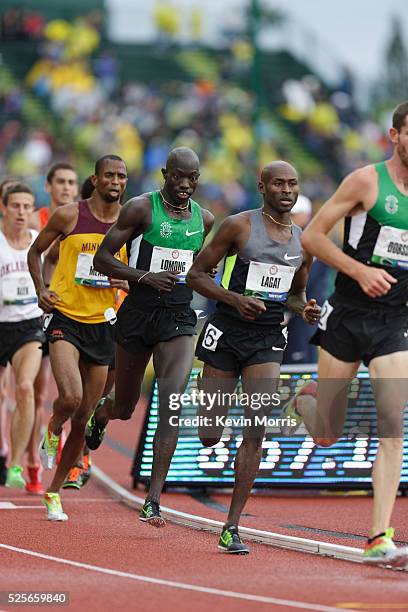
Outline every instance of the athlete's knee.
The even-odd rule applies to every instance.
[[[63,390],[65,391],[60,392],[58,400],[60,410],[69,416],[74,416],[80,405],[82,401],[82,395],[78,392]]]
[[[339,439],[335,437],[327,438],[314,437],[313,439],[316,445],[320,447],[325,447],[325,448],[333,446],[338,440]]]
[[[28,400],[34,398],[34,387],[33,382],[29,381],[24,381],[24,380],[17,383],[15,388],[16,392],[16,396],[17,400]]]
[[[35,405],[36,409],[40,409],[44,406],[46,399],[46,395],[45,391],[36,391],[34,387],[34,393]]]
[[[388,437],[384,438],[379,438],[379,447],[387,452],[398,453],[402,452],[403,446],[403,439],[398,437]]]
[[[204,436],[206,435],[199,435],[200,440],[203,446],[207,447],[207,448],[215,446],[220,440],[220,438],[208,438]]]

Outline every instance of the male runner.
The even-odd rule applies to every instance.
[[[263,199],[263,208],[243,212],[226,218],[211,242],[196,259],[187,277],[188,284],[204,296],[217,301],[217,310],[206,323],[198,340],[196,356],[205,362],[199,387],[207,393],[233,393],[241,375],[244,392],[250,397],[252,393],[262,391],[270,397],[276,390],[286,339],[282,325],[285,304],[309,324],[318,321],[320,309],[314,300],[305,301],[305,290],[311,258],[303,255],[300,243],[301,230],[290,220],[290,211],[295,204],[299,191],[297,171],[285,161],[274,161],[263,168],[258,186]],[[230,510],[219,541],[219,548],[228,553],[248,554],[249,550],[241,541],[238,531],[239,519],[250,492],[260,464],[265,427],[253,424],[243,429],[243,439],[235,460],[235,481]],[[213,426],[199,428],[199,436],[206,446],[213,446],[221,438],[223,427]],[[217,286],[207,273],[226,256],[221,287]],[[216,414],[226,413],[229,406],[217,406]],[[213,416],[202,406],[199,414]],[[248,419],[254,416],[249,408],[245,415]],[[265,414],[269,413],[270,405],[265,407]]]
[[[43,409],[48,390],[51,373],[51,368],[48,353],[48,343],[44,343],[43,348],[43,357],[40,370],[35,381],[35,420],[33,429],[27,449],[28,455],[28,467],[29,481],[26,485],[27,493],[38,494],[43,494],[41,479],[41,467],[38,452],[38,446],[40,441],[44,410]],[[60,206],[73,203],[78,195],[78,179],[75,171],[70,163],[61,162],[53,165],[47,173],[45,188],[50,196],[50,205],[36,210],[31,216],[29,226],[39,231],[44,228],[53,212]],[[50,283],[56,262],[51,264],[46,256],[43,267],[43,275],[46,286]],[[56,246],[57,252],[59,247],[58,241]]]
[[[375,394],[380,441],[372,473],[374,494],[373,510],[369,537],[364,550],[364,561],[376,564],[389,563],[403,566],[408,560],[408,549],[397,549],[392,539],[394,531],[389,525],[399,483],[403,449],[402,428],[402,414],[407,401],[406,382],[408,367],[407,299],[408,293],[408,252],[406,240],[408,235],[408,101],[395,108],[389,135],[394,148],[392,157],[386,161],[358,169],[347,176],[334,194],[323,206],[304,233],[302,243],[307,251],[338,270],[335,292],[323,306],[319,328],[312,341],[321,346],[319,358],[317,400],[312,396],[316,394],[316,385],[303,390],[285,408],[284,415],[297,419],[298,425],[303,419],[318,445],[327,446],[334,444],[341,435],[347,399],[348,383],[355,375],[362,360],[368,367]],[[345,218],[345,237],[342,251],[327,236],[337,221]],[[332,379],[324,385],[323,379]]]
[[[11,453],[8,466],[6,486],[20,488],[24,488],[26,484],[23,474],[22,459],[32,432],[34,421],[34,381],[41,365],[41,344],[44,339],[42,328],[42,312],[39,308],[34,286],[31,280],[27,263],[28,249],[37,235],[35,231],[28,228],[29,218],[34,208],[34,196],[31,190],[20,182],[9,187],[4,196],[4,213],[2,229],[0,233],[0,289],[1,293],[0,314],[0,335],[1,339],[0,360],[0,383],[6,372],[5,366],[10,362],[15,374],[16,384],[16,405],[11,424]]]
[[[116,329],[116,374],[115,381],[116,397],[102,398],[87,424],[86,441],[92,451],[100,446],[107,423],[111,419],[129,420],[139,398],[145,370],[151,356],[159,385],[160,420],[154,439],[154,457],[150,488],[139,519],[157,527],[162,527],[166,524],[160,513],[159,500],[178,438],[178,428],[168,427],[169,393],[183,393],[191,371],[194,353],[194,334],[197,317],[191,307],[192,291],[185,284],[186,275],[213,224],[213,216],[191,199],[199,181],[199,159],[190,148],[180,147],[171,151],[163,170],[164,184],[162,190],[144,194],[130,200],[124,205],[117,223],[107,235],[95,257],[95,267],[106,274],[129,280],[130,292],[119,311]],[[129,256],[129,267],[119,262],[112,255],[126,242]]]
[[[53,413],[40,448],[40,456],[44,467],[52,468],[55,464],[62,427],[67,420],[71,418],[71,430],[64,446],[56,472],[44,499],[49,520],[63,521],[68,518],[62,509],[59,491],[70,468],[77,461],[84,443],[84,428],[92,407],[100,396],[105,384],[108,364],[112,358],[114,349],[112,323],[115,319],[114,309],[118,283],[97,272],[93,265],[93,257],[106,232],[118,218],[121,196],[127,184],[126,166],[122,159],[113,155],[106,155],[98,160],[95,165],[94,184],[95,190],[90,199],[58,208],[31,247],[28,259],[30,269],[42,309],[49,314],[45,322],[46,336],[50,343],[50,359],[59,394],[53,406]],[[56,239],[60,239],[60,250],[58,263],[49,289],[46,288],[40,270],[40,256]],[[125,249],[119,256],[126,258]]]

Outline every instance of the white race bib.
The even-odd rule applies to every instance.
[[[103,288],[111,288],[111,286],[108,277],[94,269],[93,262],[93,255],[88,253],[79,253],[77,263],[75,274],[75,284],[83,285],[88,287]]]
[[[263,300],[282,302],[286,301],[296,269],[295,267],[255,262],[250,262],[244,294],[250,296],[259,298]]]
[[[154,246],[152,254],[151,262],[149,271],[156,273],[166,271],[175,272],[179,277],[178,284],[185,284],[185,279],[187,274],[193,263],[193,251],[181,249],[173,249],[164,247]]]
[[[378,235],[371,260],[374,263],[408,269],[408,230],[402,230],[397,228],[386,226],[382,226]]]
[[[23,305],[35,303],[37,302],[37,297],[34,284],[30,276],[26,275],[20,277],[12,276],[3,278],[2,283],[3,305]]]

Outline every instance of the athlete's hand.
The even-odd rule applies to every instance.
[[[145,284],[151,287],[160,291],[169,292],[174,289],[175,284],[179,279],[177,273],[166,271],[156,273],[150,272],[145,276],[141,279],[141,284]]]
[[[301,316],[305,322],[312,325],[318,323],[320,317],[321,307],[317,303],[315,299],[310,299],[304,306]]]
[[[383,296],[387,294],[391,288],[392,284],[399,282],[394,277],[383,269],[369,266],[364,266],[355,277],[355,279],[359,284],[362,290],[370,297],[374,298]]]
[[[234,306],[238,311],[241,316],[245,319],[249,320],[253,320],[257,318],[261,313],[266,311],[266,307],[263,301],[252,297],[236,294],[235,302]]]
[[[126,291],[124,292],[129,293],[129,286],[128,281],[120,279],[117,279],[109,278],[109,280],[111,287],[121,290]]]
[[[46,313],[50,312],[54,309],[56,302],[58,302],[60,298],[58,294],[45,288],[38,293],[38,304],[41,309]]]

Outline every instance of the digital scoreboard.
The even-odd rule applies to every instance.
[[[371,488],[371,471],[378,446],[378,439],[364,434],[364,427],[369,428],[376,419],[375,405],[368,372],[359,370],[357,377],[350,384],[347,417],[344,430],[345,434],[334,446],[327,448],[317,447],[306,431],[301,429],[292,437],[283,436],[278,428],[268,427],[266,431],[260,468],[254,486],[264,488],[273,487],[340,488]],[[220,442],[211,448],[204,447],[199,440],[196,429],[180,427],[180,436],[166,480],[166,486],[194,486],[227,487],[234,483],[234,460],[242,439],[242,427],[232,425],[225,428]],[[142,433],[132,467],[134,485],[139,482],[147,484],[150,479],[153,455],[153,439],[157,425],[158,413],[158,387],[155,379]],[[299,385],[306,380],[317,376],[315,366],[297,366],[296,371],[290,366],[282,366],[278,391],[282,399],[292,397]],[[408,440],[406,434],[408,430],[408,416],[404,415],[404,456],[400,488],[408,488]],[[198,406],[184,405],[182,411],[182,417],[196,417]],[[185,393],[190,394],[196,387],[196,380],[199,370],[194,369]],[[236,406],[229,409],[228,417],[239,417],[243,415],[242,407]],[[279,417],[280,408],[272,410],[271,416]]]

